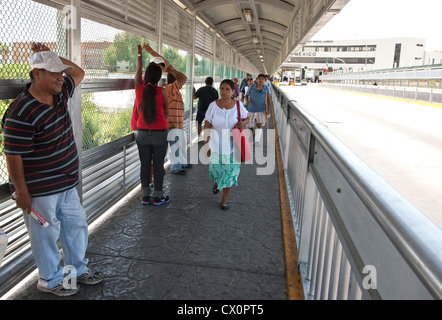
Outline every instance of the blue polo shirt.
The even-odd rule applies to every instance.
[[[266,110],[266,94],[271,97],[271,93],[270,90],[267,86],[263,85],[263,89],[259,90],[256,89],[256,83],[249,88],[249,89],[246,94],[246,95],[250,95],[249,96],[251,103],[248,107],[248,111],[251,112],[255,113],[260,112],[265,112]]]

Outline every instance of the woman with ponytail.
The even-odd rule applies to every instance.
[[[132,129],[135,133],[139,154],[141,164],[140,175],[142,191],[142,204],[152,204],[157,206],[168,203],[170,201],[168,196],[163,195],[163,184],[165,172],[164,167],[164,161],[168,147],[167,134],[168,136],[168,124],[167,119],[169,110],[169,104],[167,95],[165,89],[158,85],[162,75],[162,68],[152,61],[145,70],[144,80],[142,77],[142,48],[138,44],[137,70],[134,81],[136,95],[131,123]],[[149,185],[151,174],[151,164],[153,160],[154,190],[153,198],[150,195]]]

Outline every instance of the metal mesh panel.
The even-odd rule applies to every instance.
[[[30,67],[28,61],[32,54],[31,47],[32,42],[40,42],[44,43],[52,50],[61,56],[66,57],[67,53],[66,48],[65,15],[62,11],[28,0],[15,1],[13,0],[2,0],[0,3],[1,7],[0,14],[0,54],[1,58],[0,71],[0,79],[19,79],[24,80],[29,78]],[[0,150],[1,154],[0,159],[0,184],[8,182],[8,176],[5,162],[3,154],[3,137],[1,137]],[[14,100],[0,100],[0,115],[2,116],[9,105]]]
[[[195,65],[194,76],[197,77],[202,77],[213,76],[213,61],[211,60],[197,55],[196,57],[195,55]]]
[[[0,79],[28,79],[30,69],[28,60],[32,54],[31,47],[31,42],[40,42],[44,43],[52,50],[61,56],[66,57],[66,46],[65,15],[63,12],[29,0],[13,1],[15,0],[1,0],[0,22],[0,46],[1,54]]]
[[[137,47],[145,42],[155,48],[156,46],[145,38],[104,25],[87,19],[82,19],[81,41],[82,53],[82,67],[86,72],[86,82],[92,81],[105,92],[89,92],[82,95],[83,143],[83,150],[88,150],[119,138],[131,133],[130,121],[135,97],[134,89],[129,90],[109,91],[108,79],[123,79],[132,80],[136,71]],[[149,63],[150,55],[143,51],[144,67]],[[112,86],[115,90],[128,88],[128,83],[122,87]]]
[[[3,139],[3,132],[0,137],[0,184],[3,184],[8,182],[9,181],[8,174],[6,166],[6,162],[3,151],[4,150]],[[8,107],[13,101],[14,100],[0,100],[0,116],[3,117],[3,115]]]
[[[28,0],[1,0],[0,5],[0,53],[1,57],[0,72],[0,81],[5,81],[4,98],[9,98],[0,102],[0,113],[2,117],[8,106],[13,102],[13,98],[16,94],[18,89],[28,82],[30,69],[28,61],[32,54],[31,47],[32,42],[39,42],[43,43],[63,58],[67,56],[67,42],[65,25],[66,17],[64,12],[48,6]],[[9,242],[0,272],[0,292],[6,288],[5,283],[12,284],[20,275],[29,271],[32,260],[29,242],[21,211],[15,207],[15,201],[7,200],[0,204],[0,227],[5,230],[9,238]],[[0,185],[9,181],[3,153],[3,135],[0,142]]]
[[[125,91],[117,91],[82,94],[83,136],[83,149],[88,150],[124,136],[130,133],[131,129],[130,125],[133,106],[133,102],[135,97],[134,90],[129,90]]]
[[[228,66],[226,66],[225,73],[225,78],[229,79],[231,76],[230,72],[231,70],[232,69]]]
[[[216,62],[215,67],[215,77],[217,78],[221,78],[221,80],[224,76],[224,65],[222,63],[218,62]]]
[[[86,72],[86,78],[108,77],[111,72],[115,69],[117,64],[114,57],[116,54],[114,46],[114,42],[115,36],[123,31],[86,19],[81,19],[81,25],[82,29],[81,36],[81,66]]]

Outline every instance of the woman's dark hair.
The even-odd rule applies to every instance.
[[[139,110],[142,115],[144,121],[147,125],[151,124],[156,120],[157,116],[157,110],[156,99],[157,87],[162,75],[162,69],[156,64],[152,62],[147,66],[145,73],[144,82],[147,86],[144,88],[142,100],[139,106]]]
[[[228,84],[234,92],[235,88],[235,85],[233,81],[229,79],[226,79],[222,81],[220,85],[220,87],[224,84]]]

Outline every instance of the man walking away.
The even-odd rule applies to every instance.
[[[201,135],[202,129],[202,124],[204,120],[206,112],[208,108],[211,103],[219,98],[218,92],[213,86],[214,81],[212,77],[207,77],[205,81],[206,86],[199,88],[194,94],[194,99],[199,99],[198,104],[197,115],[196,119],[198,123],[198,137],[202,136]]]

